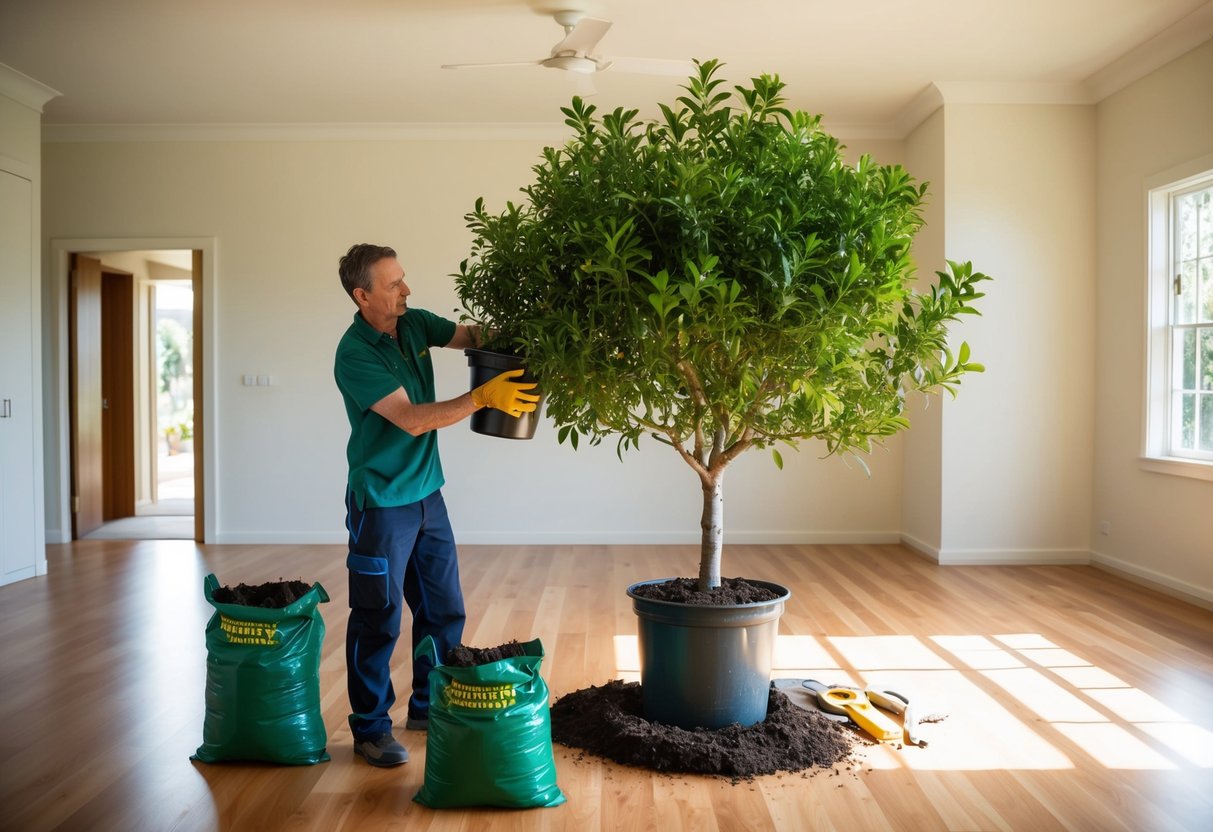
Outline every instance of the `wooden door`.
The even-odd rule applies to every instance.
[[[101,284],[102,298],[101,322],[103,474],[103,518],[107,521],[135,515],[135,446],[134,329],[134,279],[132,274],[103,267]]]
[[[99,260],[78,254],[73,256],[69,310],[69,346],[72,483],[72,516],[73,538],[78,539],[97,529],[104,521],[103,493],[104,489],[103,456],[101,330],[102,310],[101,265]]]

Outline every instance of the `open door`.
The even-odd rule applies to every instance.
[[[104,500],[102,358],[102,277],[100,260],[77,254],[73,258],[70,286],[69,313],[69,355],[70,391],[72,518],[73,539],[79,539],[100,527],[104,521]]]

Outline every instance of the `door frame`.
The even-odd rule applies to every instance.
[[[44,342],[49,348],[43,370],[52,381],[45,394],[48,401],[47,413],[54,416],[47,423],[47,477],[49,494],[47,508],[47,542],[71,543],[70,444],[68,349],[68,308],[71,253],[152,250],[193,250],[202,252],[201,291],[195,299],[195,313],[203,325],[195,330],[195,360],[202,363],[201,381],[202,407],[195,412],[195,445],[201,445],[201,454],[196,460],[202,480],[201,500],[196,500],[196,540],[200,542],[215,540],[218,519],[216,445],[216,274],[217,237],[177,236],[173,237],[111,238],[51,238],[48,264],[49,312]],[[58,530],[52,527],[57,519]]]

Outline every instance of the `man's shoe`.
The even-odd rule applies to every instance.
[[[406,763],[409,755],[407,749],[397,742],[391,733],[385,733],[376,737],[365,740],[354,740],[354,751],[356,755],[364,757],[370,765],[380,767],[390,767]]]
[[[409,716],[406,721],[406,730],[423,731],[428,731],[428,717],[415,717]]]

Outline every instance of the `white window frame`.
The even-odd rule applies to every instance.
[[[1173,197],[1213,183],[1213,154],[1161,173],[1147,181],[1148,258],[1145,403],[1142,467],[1147,470],[1213,481],[1213,454],[1195,453],[1176,453],[1171,450],[1173,356],[1172,311],[1174,307],[1175,251],[1172,210]]]

